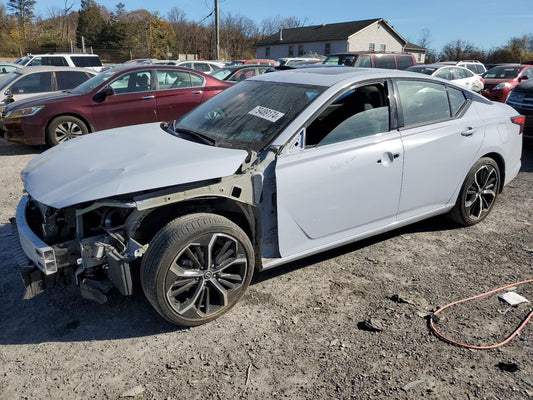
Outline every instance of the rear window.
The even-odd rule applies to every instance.
[[[63,90],[72,89],[76,87],[90,78],[86,73],[78,71],[56,71],[56,75],[57,85],[58,90]]]
[[[402,70],[414,65],[413,58],[413,57],[406,55],[397,55],[396,58],[397,64],[397,68],[401,70]]]
[[[483,78],[488,79],[513,79],[517,77],[520,72],[522,68],[520,67],[506,67],[503,66],[499,67],[494,67],[485,73],[483,74]]]
[[[71,56],[71,59],[76,67],[101,67],[102,65],[101,61],[98,56]]]

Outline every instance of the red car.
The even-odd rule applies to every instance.
[[[490,69],[482,75],[485,83],[481,94],[492,101],[505,102],[509,96],[513,88],[524,80],[533,78],[533,65],[511,64],[501,64]]]
[[[90,79],[74,89],[55,95],[35,97],[10,104],[3,112],[1,124],[5,131],[7,139],[33,145],[47,144],[52,146],[72,138],[92,132],[116,127],[161,121],[171,121],[181,116],[199,104],[217,94],[232,84],[190,69],[174,66],[151,64],[150,65],[122,66],[109,69]]]

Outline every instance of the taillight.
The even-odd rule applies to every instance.
[[[525,121],[525,116],[521,115],[516,115],[518,116],[511,117],[511,122],[520,126],[519,134],[522,134],[524,129]]]

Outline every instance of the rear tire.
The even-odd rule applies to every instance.
[[[449,214],[450,219],[459,224],[465,226],[470,226],[476,224],[484,219],[490,212],[495,202],[499,192],[500,186],[500,171],[497,163],[493,159],[485,157],[478,160],[470,170],[463,184],[455,205]]]
[[[46,131],[46,141],[50,146],[54,146],[73,138],[89,133],[88,128],[84,122],[73,116],[66,115],[54,118],[49,125]]]
[[[243,295],[251,280],[254,269],[254,252],[251,242],[243,230],[231,221],[218,215],[199,213],[179,217],[166,225],[153,238],[141,264],[141,283],[146,297],[159,314],[173,324],[189,327],[203,324],[212,321],[231,309]]]

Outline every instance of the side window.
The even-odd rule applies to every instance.
[[[533,79],[533,68],[526,68],[520,76],[527,76],[531,79]]]
[[[199,63],[195,63],[194,65],[194,69],[203,72],[208,72],[211,70],[208,64]]]
[[[192,87],[200,87],[204,85],[204,78],[199,75],[192,73],[190,74],[191,86]]]
[[[375,68],[379,68],[394,69],[396,68],[394,55],[376,55],[375,54],[374,59]]]
[[[386,86],[382,82],[352,89],[344,93],[334,101],[309,124],[306,130],[306,147],[326,145],[389,131],[389,106]]]
[[[172,70],[157,70],[157,77],[160,90],[170,89],[187,88],[191,87],[191,75],[188,71]]]
[[[450,68],[443,68],[433,75],[435,76],[443,79],[450,80],[452,79],[452,76],[450,72]]]
[[[33,93],[48,92],[52,91],[52,72],[44,72],[42,73],[37,73],[29,75],[23,77],[13,84],[11,90],[13,94],[24,94]]]
[[[150,91],[150,85],[151,71],[140,71],[124,75],[115,80],[108,85],[114,89],[115,93],[120,94],[137,92]]]
[[[454,88],[448,87],[448,92],[450,104],[451,111],[451,115],[455,117],[458,113],[467,100],[463,92],[463,91]]]
[[[42,63],[42,57],[36,57],[32,59],[30,63],[28,63],[28,66],[36,66],[47,65]]]
[[[230,81],[241,81],[246,79],[255,75],[255,67],[251,67],[249,68],[244,68],[236,72],[229,80]]]
[[[65,90],[74,88],[89,79],[88,75],[86,73],[77,71],[56,71],[55,74],[56,74],[57,88],[59,90]]]
[[[43,57],[43,65],[58,66],[70,66],[65,58],[66,57],[58,56],[52,56],[48,57]]]
[[[451,116],[446,87],[443,85],[430,82],[416,81],[397,81],[398,95],[401,105],[404,122],[404,126],[409,126],[429,123],[450,118]]]
[[[405,55],[397,55],[396,58],[397,64],[397,68],[401,70],[402,70],[414,65],[413,59],[411,56]]]
[[[360,55],[357,59],[354,65],[354,66],[359,67],[365,67],[370,68],[372,67],[371,60],[371,56],[369,55]]]

